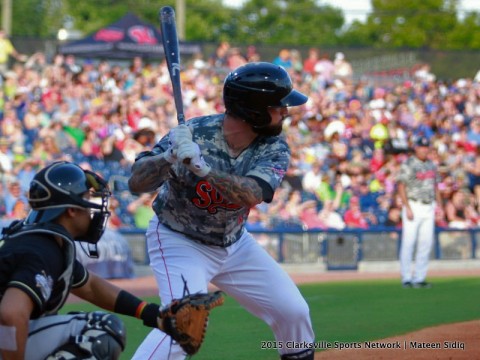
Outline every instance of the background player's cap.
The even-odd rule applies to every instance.
[[[415,141],[415,145],[418,146],[422,146],[426,147],[430,146],[430,142],[428,138],[423,136],[421,137],[420,137]]]

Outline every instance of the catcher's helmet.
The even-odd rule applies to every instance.
[[[31,183],[28,195],[28,199],[31,210],[25,221],[26,224],[38,224],[50,222],[59,217],[66,209],[71,207],[92,209],[92,219],[87,233],[85,237],[77,240],[84,241],[95,244],[100,238],[104,231],[107,220],[110,214],[108,210],[108,201],[110,194],[107,183],[98,175],[88,170],[84,170],[76,164],[60,161],[52,164],[44,168],[35,175]],[[90,193],[90,201],[83,196],[88,192]]]
[[[226,78],[224,83],[223,96],[226,111],[243,119],[254,127],[259,128],[270,125],[271,120],[267,107],[281,107],[296,106],[304,104],[308,99],[305,95],[293,89],[291,78],[284,68],[267,62],[257,62],[244,64],[230,73]]]

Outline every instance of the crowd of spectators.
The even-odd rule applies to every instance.
[[[426,65],[418,69],[407,81],[373,84],[367,77],[354,80],[354,70],[343,53],[328,54],[312,48],[305,59],[294,49],[282,49],[276,59],[262,59],[253,46],[244,52],[223,42],[210,57],[197,56],[185,62],[182,77],[186,118],[223,111],[222,95],[223,77],[232,69],[248,61],[270,61],[281,64],[290,72],[296,88],[310,96],[306,106],[291,109],[290,117],[285,121],[285,133],[292,150],[292,162],[280,189],[270,204],[261,204],[252,210],[248,226],[253,229],[270,228],[277,226],[311,229],[386,226],[400,227],[401,204],[396,192],[396,176],[413,140],[420,135],[427,136],[432,144],[431,155],[441,171],[440,189],[444,198],[437,215],[437,226],[468,228],[480,225],[480,79],[459,79],[449,82],[438,80]],[[35,53],[25,62],[17,62],[2,75],[0,90],[0,216],[5,219],[22,218],[28,211],[26,191],[36,170],[50,162],[65,159],[99,171],[110,182],[113,192],[111,227],[130,228],[146,223],[136,211],[151,215],[145,208],[152,199],[146,196],[141,198],[129,192],[126,184],[135,155],[150,147],[177,124],[168,71],[164,63],[149,63],[137,57],[125,65],[102,60],[80,59],[59,54],[48,60],[44,53]]]

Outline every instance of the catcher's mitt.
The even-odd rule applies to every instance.
[[[175,299],[168,305],[160,310],[158,321],[159,328],[167,334],[182,347],[182,348],[189,356],[197,353],[204,339],[208,322],[209,313],[212,308],[222,305],[224,301],[221,291],[209,293],[201,293],[189,294],[187,289],[187,293],[180,299]]]

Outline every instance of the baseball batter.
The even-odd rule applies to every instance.
[[[427,158],[430,151],[430,144],[428,138],[420,137],[415,143],[415,154],[407,159],[402,165],[398,177],[398,191],[403,203],[402,214],[402,234],[400,252],[400,262],[402,283],[404,287],[427,288],[432,286],[426,280],[429,258],[434,239],[435,219],[435,210],[436,204],[441,204],[441,200],[437,185],[440,179],[435,164]],[[412,273],[412,262],[416,245],[416,255],[414,271]]]
[[[266,322],[271,328],[278,343],[292,342],[307,345],[302,348],[278,348],[282,359],[314,359],[314,352],[307,344],[313,344],[314,336],[307,304],[291,279],[245,229],[249,209],[262,202],[270,202],[276,189],[281,182],[289,163],[290,151],[282,133],[282,122],[288,114],[288,107],[302,105],[308,97],[293,89],[289,74],[280,66],[262,62],[243,65],[229,74],[225,80],[223,94],[226,113],[195,118],[175,128],[149,151],[138,155],[129,183],[131,191],[136,193],[151,192],[158,188],[159,193],[153,205],[155,213],[147,231],[147,241],[150,263],[156,278],[162,303],[166,304],[182,295],[185,281],[191,293],[206,292],[209,281],[234,298],[251,313]],[[186,354],[165,334],[158,330],[151,332],[137,350],[134,359],[183,359]]]

